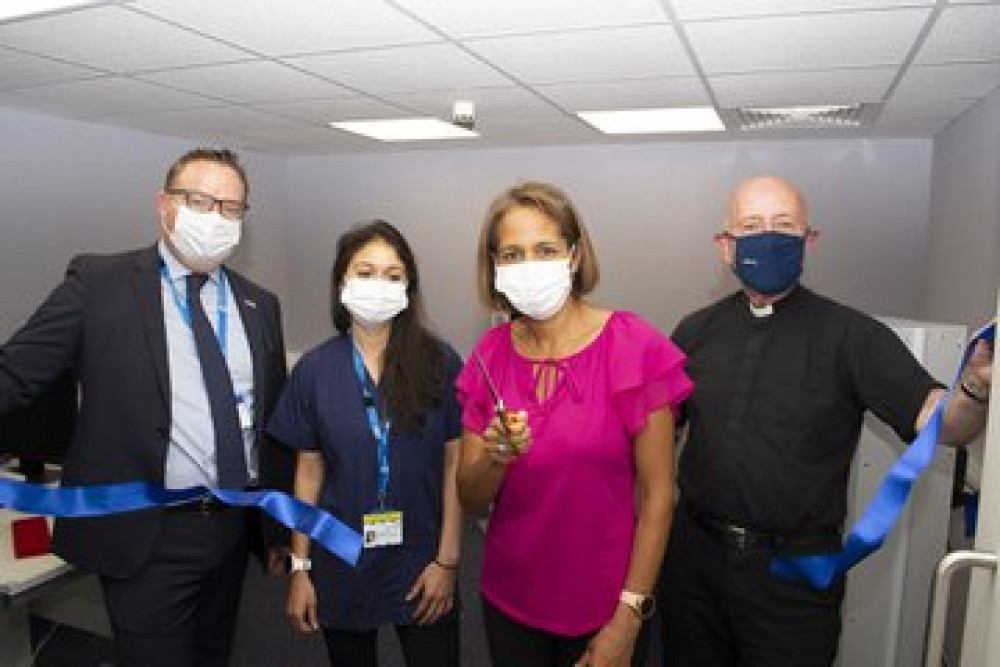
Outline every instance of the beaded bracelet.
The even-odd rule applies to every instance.
[[[448,564],[443,563],[437,559],[434,559],[432,562],[439,567],[445,570],[456,570],[458,567],[458,563]]]

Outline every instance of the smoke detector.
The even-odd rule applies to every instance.
[[[457,126],[470,131],[475,130],[476,121],[475,102],[466,100],[458,100],[453,103],[452,112],[452,123]]]

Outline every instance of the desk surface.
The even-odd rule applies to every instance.
[[[72,571],[73,568],[59,557],[51,554],[18,559],[14,555],[11,533],[11,522],[16,519],[31,516],[0,507],[0,597],[11,598],[48,582]],[[17,479],[16,475],[3,471],[0,476]],[[49,518],[50,528],[53,521]]]

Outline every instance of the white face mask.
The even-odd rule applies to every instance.
[[[514,308],[521,313],[535,320],[546,320],[559,311],[568,299],[572,286],[572,275],[570,269],[570,259],[541,261],[529,261],[507,266],[495,266],[495,288],[503,294]]]
[[[346,278],[341,289],[341,302],[356,321],[363,326],[377,326],[390,320],[408,307],[407,284],[403,282],[377,279],[368,279]]]
[[[238,244],[241,237],[242,222],[226,219],[217,213],[198,213],[181,204],[177,209],[173,231],[169,232],[169,240],[181,259],[188,267],[197,272],[206,273],[213,271],[227,259]]]

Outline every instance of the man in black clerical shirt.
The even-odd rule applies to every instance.
[[[775,177],[760,177],[741,182],[732,195],[726,229],[716,237],[722,258],[742,283],[742,290],[683,319],[672,338],[688,355],[687,370],[696,387],[685,408],[687,438],[677,473],[681,494],[661,581],[665,667],[828,666],[834,661],[839,637],[843,583],[821,591],[773,576],[768,569],[774,555],[838,551],[846,512],[848,478],[864,413],[871,411],[909,442],[924,425],[946,391],[925,371],[891,330],[872,318],[799,286],[805,252],[819,237],[810,227],[806,203],[795,185]],[[940,440],[950,445],[964,444],[983,428],[991,384],[991,349],[980,342],[964,372],[961,387],[946,408]]]

